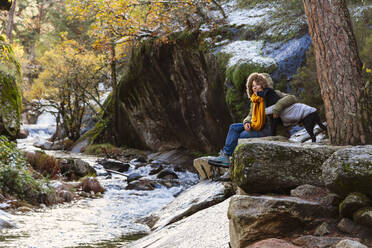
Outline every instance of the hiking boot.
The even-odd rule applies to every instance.
[[[224,152],[221,150],[218,157],[213,157],[209,159],[208,158],[208,163],[213,164],[220,164],[225,166],[229,166],[231,162],[230,161],[230,156],[229,156]]]

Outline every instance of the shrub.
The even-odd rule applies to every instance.
[[[121,151],[120,148],[114,146],[114,145],[106,143],[102,144],[99,144],[89,145],[86,149],[85,153],[87,154],[94,155],[104,155],[110,157],[114,157],[120,154]]]
[[[54,203],[55,195],[54,190],[48,185],[48,181],[44,178],[39,180],[34,178],[34,172],[27,162],[22,151],[18,150],[15,143],[9,141],[5,136],[0,136],[0,190],[4,196],[11,197],[16,197],[17,199],[24,200],[32,204],[43,203],[49,204]]]
[[[61,170],[59,166],[59,164],[56,158],[45,153],[44,152],[36,151],[35,153],[31,152],[27,152],[25,155],[27,160],[34,169],[41,173],[44,177],[48,177],[54,179],[56,179],[61,172]]]

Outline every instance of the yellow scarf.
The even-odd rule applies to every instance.
[[[251,99],[250,97],[252,104],[253,102],[253,107],[251,123],[251,127],[253,130],[260,131],[262,128],[265,122],[265,113],[264,100],[263,98],[256,95],[257,94],[252,94]]]

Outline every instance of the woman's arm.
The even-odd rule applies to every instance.
[[[251,102],[250,106],[250,110],[248,115],[246,115],[248,116],[244,118],[243,123],[243,124],[248,123],[250,123],[252,118],[252,114],[253,110],[252,111],[253,105]]]
[[[286,94],[277,90],[275,91],[280,98],[276,104],[275,105],[273,110],[273,114],[281,115],[279,114],[286,108],[296,103],[297,103],[297,98],[293,95]]]

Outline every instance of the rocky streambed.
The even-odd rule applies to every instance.
[[[0,219],[9,223],[9,226],[0,223],[0,247],[119,247],[150,232],[150,228],[145,223],[138,223],[138,220],[159,209],[174,200],[176,196],[186,189],[198,182],[197,174],[186,171],[177,170],[175,165],[162,160],[150,159],[141,158],[133,159],[127,163],[75,153],[66,153],[59,151],[45,151],[62,161],[67,160],[81,161],[90,165],[97,173],[97,178],[106,191],[102,194],[87,193],[82,197],[76,198],[70,202],[55,205],[51,207],[42,206],[38,208],[19,208],[9,211],[10,204],[4,203],[0,207],[3,214]],[[33,150],[37,148],[25,144],[18,144],[23,149]],[[52,181],[52,184],[62,184],[58,181]],[[10,213],[5,215],[4,210]]]

